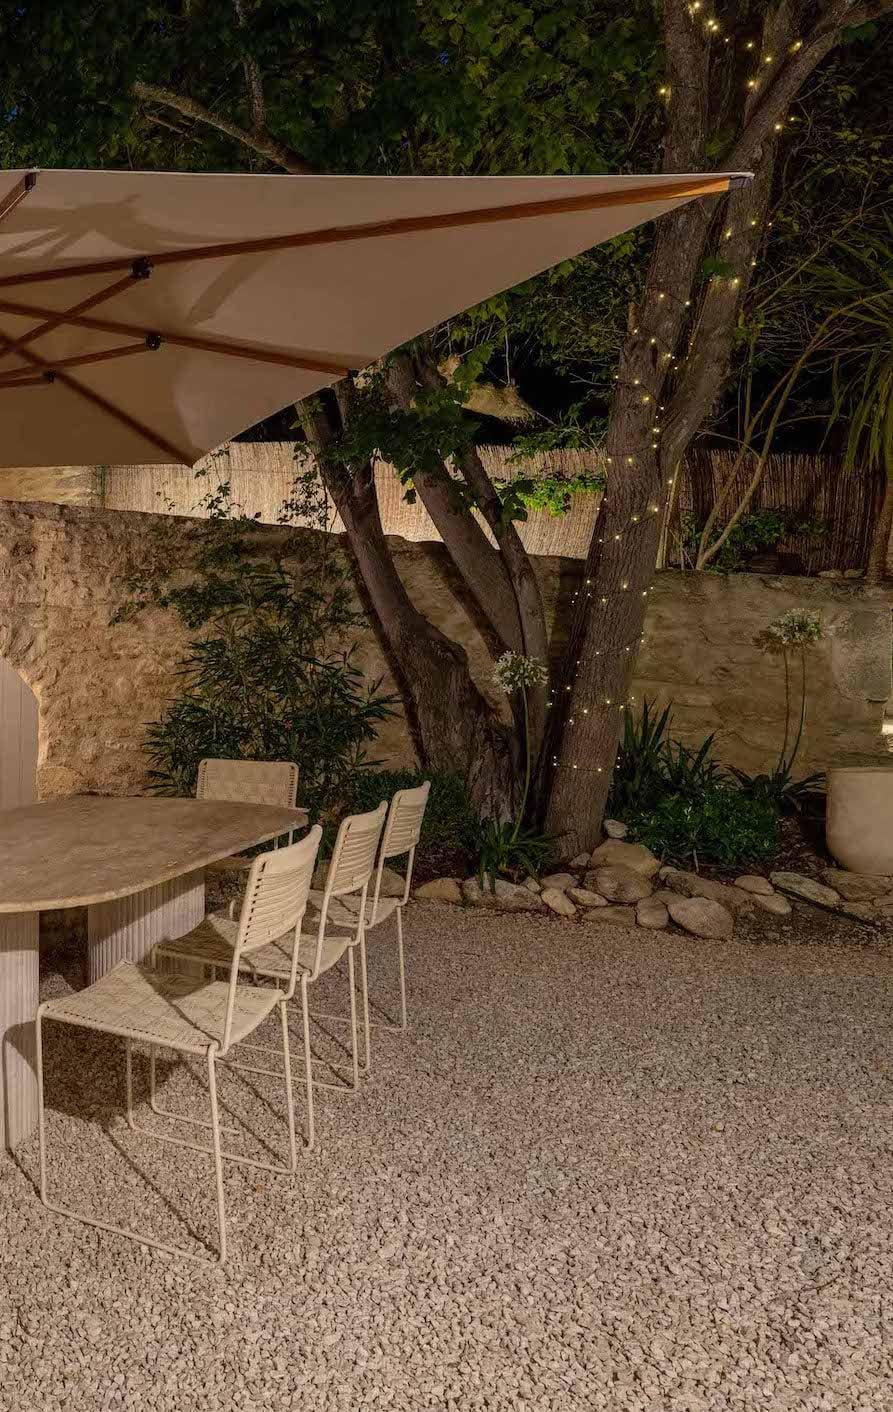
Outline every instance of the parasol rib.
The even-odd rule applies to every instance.
[[[164,342],[198,350],[305,370],[324,372],[343,377],[351,370],[364,367],[375,360],[378,354],[362,355],[349,359],[337,359],[332,355],[322,354],[318,356],[310,352],[291,354],[238,342],[205,338],[200,336],[153,329]],[[150,331],[133,324],[80,316],[70,311],[63,316],[59,315],[60,321],[76,327],[125,336],[146,337]],[[45,307],[0,300],[0,312],[29,317],[43,318],[56,317],[55,312]]]
[[[280,236],[237,241],[153,253],[150,257],[154,266],[332,244],[552,215],[577,213],[614,207],[726,193],[731,179],[717,176],[699,180],[675,179],[640,187],[626,187],[609,191],[461,211],[393,219],[352,226],[335,227]],[[112,273],[130,267],[134,256],[128,256],[0,277],[0,288],[101,273]]]
[[[177,447],[163,436],[109,401],[100,394],[85,386],[64,371],[55,371],[52,365],[28,348],[21,350],[21,357],[43,373],[51,373],[58,382],[111,417],[172,458],[177,464],[192,465],[194,458]],[[0,339],[10,341],[8,336],[0,329]]]
[[[150,351],[150,347],[145,339],[138,343],[125,345],[119,348],[104,350],[89,354],[83,354],[47,362],[45,372],[38,380],[47,381],[46,373],[54,373],[59,370],[113,360],[139,353]],[[18,385],[29,385],[35,380],[29,376],[30,368],[13,369],[0,376],[0,387],[10,387]]]

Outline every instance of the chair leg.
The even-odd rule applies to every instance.
[[[310,1022],[308,988],[306,975],[301,976],[301,996],[303,1031],[304,1057],[307,1115],[307,1149],[312,1150],[315,1146],[315,1128],[312,1059],[310,1036]]]
[[[133,1101],[133,1076],[132,1053],[132,1041],[128,1037],[125,1041],[125,1078],[126,1100],[126,1116],[128,1127],[132,1130],[136,1130]]]
[[[209,1119],[196,1117],[164,1108],[158,1101],[156,1069],[157,1045],[150,1045],[149,1062],[149,1104],[151,1111],[160,1117],[201,1127],[208,1128],[212,1125]],[[220,1132],[234,1134],[239,1130],[231,1125],[220,1124]],[[151,1136],[156,1136],[150,1129],[138,1126],[134,1121],[129,1123],[134,1130],[141,1131]]]
[[[400,1028],[405,1031],[407,1027],[407,1012],[403,933],[402,914],[402,907],[398,906],[396,910],[397,943],[400,1001]]]
[[[38,1100],[39,1165],[40,1177],[40,1197],[44,1205],[48,1205],[46,1170],[46,1148],[42,1043],[42,1020],[40,1008],[38,1009],[36,1021],[36,1061]]]
[[[210,1098],[212,1142],[215,1172],[219,1237],[219,1263],[224,1264],[226,1257],[226,1226],[224,1196],[222,1155],[220,1136],[215,1058],[215,1048],[209,1048],[207,1055]]]
[[[280,1016],[282,1035],[284,1075],[289,1140],[290,1170],[293,1174],[297,1169],[297,1157],[293,1093],[290,1050],[288,1030],[288,1022],[286,1010],[287,1002],[283,1000],[280,1005]]]
[[[353,944],[347,948],[350,1001],[351,1045],[352,1080],[352,1086],[355,1091],[359,1089],[358,1044],[356,997],[354,951]]]
[[[214,1067],[214,1050],[209,1050],[208,1056],[212,1119],[217,1197],[218,1227],[220,1240],[217,1258],[211,1259],[194,1251],[171,1245],[134,1230],[97,1219],[50,1200],[47,1182],[47,1152],[42,1044],[42,1016],[38,1009],[36,1028],[36,1061],[38,1088],[38,1126],[40,1157],[40,1194],[43,1205],[54,1213],[152,1248],[206,1265],[222,1264],[226,1257],[226,1235],[221,1153],[217,1117],[216,1075]],[[125,1057],[128,1106],[128,1123],[132,1117],[132,1059],[128,1040]]]
[[[368,1076],[371,1071],[371,1049],[368,977],[365,932],[362,932],[359,943],[360,957],[361,987],[363,1009],[364,1053],[363,1076]]]

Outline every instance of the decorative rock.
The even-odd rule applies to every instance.
[[[713,939],[727,939],[733,935],[734,925],[732,914],[720,903],[702,896],[688,897],[676,896],[670,903],[668,909],[673,921],[687,931],[702,938]]]
[[[522,885],[517,885],[498,878],[495,883],[495,892],[491,890],[488,883],[482,890],[478,878],[469,878],[462,883],[461,888],[463,899],[469,905],[487,907],[505,911],[541,911],[539,898]]]
[[[531,893],[538,894],[542,891],[541,886],[537,879],[532,876],[529,876],[524,879],[523,886],[527,888]]]
[[[618,864],[631,869],[644,877],[649,878],[655,875],[660,867],[659,861],[650,850],[641,844],[626,842],[622,840],[609,838],[595,849],[591,858],[591,868],[598,868],[602,866]]]
[[[574,887],[567,890],[567,897],[580,907],[587,908],[593,908],[604,907],[608,905],[607,900],[598,893],[582,887]]]
[[[627,836],[628,828],[626,824],[620,821],[611,819],[607,819],[603,821],[603,828],[604,832],[609,838],[616,839],[623,839]]]
[[[663,902],[655,901],[653,896],[639,901],[636,906],[636,921],[639,926],[650,929],[663,929],[667,927],[669,920],[668,908]]]
[[[838,910],[841,901],[840,894],[835,890],[820,883],[810,877],[794,872],[781,871],[771,873],[770,880],[776,888],[786,893],[831,910]]]
[[[888,895],[893,889],[893,879],[887,876],[855,873],[831,867],[824,870],[822,875],[826,884],[840,894],[845,900],[853,902],[868,902]]]
[[[883,915],[893,915],[893,892],[877,899],[873,905],[873,910],[877,913]]]
[[[792,908],[789,900],[780,893],[772,892],[768,894],[758,893],[753,894],[753,901],[760,910],[779,916],[787,916],[791,914]]]
[[[540,895],[540,900],[552,911],[560,916],[571,917],[576,916],[576,908],[561,888],[555,887],[545,887]]]
[[[414,889],[414,897],[420,900],[432,900],[455,904],[460,904],[464,898],[459,880],[446,877],[427,882]]]
[[[843,578],[848,580],[863,578],[863,570],[860,568],[852,567],[843,570]]]
[[[588,869],[590,863],[590,857],[589,853],[584,853],[577,856],[569,862],[568,867],[582,871]]]
[[[839,569],[827,569],[818,572],[817,576],[826,579],[839,579],[844,577]]]
[[[874,904],[867,902],[843,902],[838,909],[840,913],[861,922],[869,922],[889,916],[889,912],[882,910],[878,912]]]
[[[744,875],[735,879],[734,886],[748,893],[765,896],[773,894],[773,887],[768,879],[759,875]]]
[[[651,895],[653,890],[649,881],[633,869],[618,863],[611,865],[601,866],[586,874],[585,881],[586,887],[595,890],[610,901],[621,903],[634,903]]]
[[[737,888],[689,871],[664,867],[661,871],[661,878],[672,892],[688,897],[705,897],[721,904],[729,910],[747,915],[753,914],[754,906],[754,895]]]
[[[559,872],[559,873],[548,875],[542,879],[542,889],[550,888],[564,891],[568,888],[576,885],[579,881],[577,877],[567,872]]]
[[[636,913],[634,908],[622,906],[605,906],[587,911],[584,918],[588,921],[596,921],[634,928],[636,924]]]

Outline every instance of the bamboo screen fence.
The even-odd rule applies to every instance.
[[[0,471],[0,498],[46,500],[128,510],[206,517],[201,501],[220,484],[228,481],[234,503],[263,522],[278,523],[296,472],[292,443],[234,442],[207,458],[197,472],[169,465]],[[819,535],[789,535],[779,547],[793,572],[814,573],[824,569],[862,568],[866,563],[877,491],[877,479],[863,472],[847,472],[834,456],[780,455],[771,457],[751,508],[780,508],[797,521],[822,525]],[[598,495],[579,495],[566,515],[555,517],[544,510],[532,510],[519,532],[531,554],[585,558],[598,505]],[[679,564],[679,516],[690,514],[701,522],[733,466],[733,452],[701,448],[688,458],[667,540],[666,563]],[[510,450],[497,446],[479,448],[486,468],[494,479],[597,472],[603,467],[598,453],[567,450],[545,453],[519,468],[509,461]],[[391,467],[382,464],[376,477],[384,531],[415,541],[440,539],[421,502],[406,503],[403,488]],[[747,473],[742,470],[737,479],[743,489]],[[342,528],[333,512],[333,528]]]

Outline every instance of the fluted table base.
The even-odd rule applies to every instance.
[[[122,898],[92,905],[88,909],[88,973],[91,984],[123,960],[139,962],[147,958],[156,943],[180,937],[198,925],[205,916],[205,894],[204,873],[201,869]]]
[[[13,1148],[29,1136],[37,1122],[37,1097],[35,1035],[35,1019],[38,1002],[38,948],[39,914],[34,912],[0,914],[0,1148]]]

